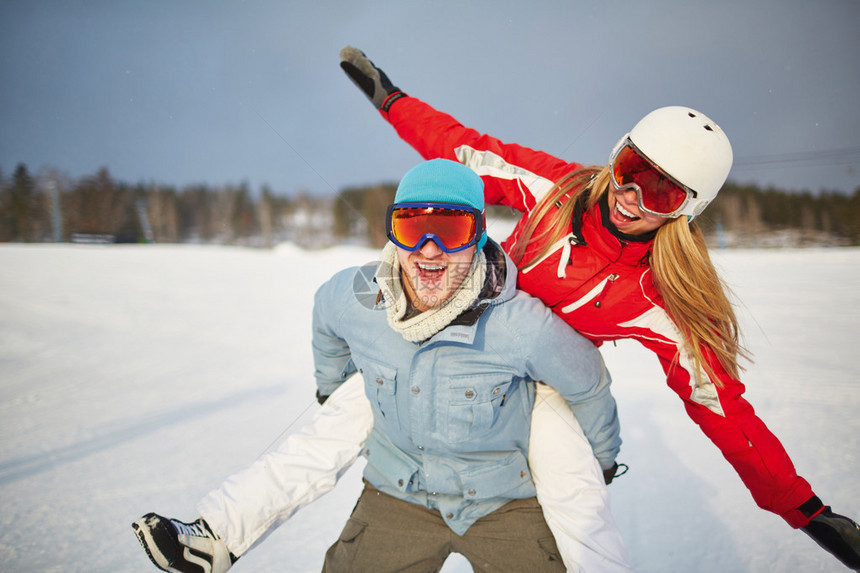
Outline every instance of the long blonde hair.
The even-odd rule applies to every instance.
[[[694,366],[692,375],[699,386],[707,382],[701,379],[702,370],[720,386],[719,378],[707,355],[711,355],[726,373],[737,379],[742,368],[739,363],[740,358],[749,360],[749,354],[739,341],[740,331],[734,310],[727,294],[728,289],[711,262],[703,234],[696,223],[683,216],[666,222],[657,230],[649,260],[654,285],[662,299],[666,311],[681,332],[684,347]],[[535,207],[509,254],[520,269],[543,257],[567,232],[578,202],[584,199],[586,209],[590,211],[607,192],[610,184],[608,167],[590,166],[573,171],[558,181]],[[544,245],[540,250],[530,249],[529,245]]]

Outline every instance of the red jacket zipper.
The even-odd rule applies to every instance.
[[[606,295],[610,287],[619,276],[620,275],[614,273],[609,276],[605,285],[594,304],[594,306],[600,308],[602,304],[602,301]]]

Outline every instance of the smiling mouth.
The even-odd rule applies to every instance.
[[[435,263],[417,262],[415,264],[419,278],[424,282],[438,282],[444,274],[447,266]]]
[[[640,218],[624,208],[620,203],[621,202],[616,201],[615,208],[616,215],[618,215],[621,220],[628,222],[639,220]]]

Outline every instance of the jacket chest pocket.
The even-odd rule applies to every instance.
[[[396,399],[397,382],[396,377],[397,372],[396,368],[374,362],[367,362],[359,369],[363,377],[367,396],[375,412],[385,424],[394,429],[400,429],[399,419],[397,410]]]
[[[451,443],[459,443],[480,438],[490,432],[497,420],[507,397],[507,393],[511,385],[511,378],[505,378],[503,374],[492,374],[455,377],[450,377],[445,395],[445,425],[444,432]]]

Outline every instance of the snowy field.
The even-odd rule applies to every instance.
[[[285,431],[304,423],[315,408],[310,341],[312,292],[337,269],[374,260],[375,250],[342,247],[320,252],[304,252],[287,244],[273,250],[191,246],[1,245],[0,250],[0,569],[4,572],[154,572],[130,528],[131,521],[149,510],[188,520],[195,519],[194,505],[204,494],[274,444]],[[745,339],[756,358],[744,377],[751,403],[789,451],[799,471],[833,510],[860,518],[860,378],[856,363],[860,325],[860,249],[719,251],[713,256],[737,295]],[[684,413],[681,403],[666,386],[656,359],[632,342],[603,347],[620,409],[624,442],[620,459],[632,469],[611,486],[613,510],[637,569],[642,572],[779,572],[844,570],[802,533],[791,530],[780,518],[758,509],[732,469]],[[335,540],[360,490],[360,466],[356,466],[333,492],[305,510],[236,564],[234,571],[318,572],[325,549]],[[463,559],[451,557],[443,570],[449,573],[471,570]]]

